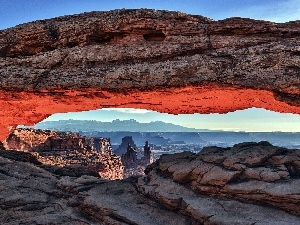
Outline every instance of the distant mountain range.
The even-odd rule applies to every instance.
[[[161,121],[157,121],[148,123],[141,123],[133,119],[127,120],[114,120],[111,122],[104,122],[92,120],[73,120],[46,121],[39,123],[34,126],[30,126],[31,128],[40,129],[46,129],[64,131],[72,131],[76,132],[80,131],[89,132],[95,131],[110,132],[124,131],[133,132],[198,132],[211,131],[206,129],[199,129],[189,128],[174,124],[170,123],[166,123]],[[24,127],[23,125],[18,127]]]

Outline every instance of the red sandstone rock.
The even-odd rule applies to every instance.
[[[281,112],[300,113],[299,104],[299,74],[300,54],[299,43],[300,25],[299,21],[282,24],[239,18],[233,18],[220,21],[215,21],[199,16],[188,15],[184,13],[142,9],[140,10],[118,10],[107,12],[96,12],[58,18],[24,24],[7,30],[0,31],[0,89],[1,118],[0,135],[2,141],[17,124],[29,125],[39,122],[49,115],[59,112],[78,111],[109,107],[127,107],[142,108],[171,113],[209,113],[218,112],[222,113],[252,107],[259,107]]]
[[[15,129],[4,142],[4,147],[9,150],[16,150],[20,151],[31,152],[39,161],[45,165],[50,165],[67,170],[66,168],[77,167],[77,170],[89,169],[98,173],[101,178],[114,180],[115,179],[123,179],[123,166],[120,157],[116,156],[112,151],[109,139],[104,138],[100,138],[98,146],[96,146],[96,139],[83,137],[75,133],[58,132],[46,130],[24,129]]]

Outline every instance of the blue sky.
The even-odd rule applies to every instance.
[[[25,0],[0,0],[0,29],[4,29],[19,24],[39,19],[43,19],[70,14],[92,11],[101,11],[110,10],[118,8],[150,8],[172,10],[181,11],[186,13],[203,15],[216,20],[234,16],[247,17],[258,19],[268,20],[276,22],[282,22],[300,19],[300,0]]]
[[[5,29],[23,23],[41,19],[45,19],[60,16],[92,11],[103,11],[124,8],[150,8],[181,11],[186,13],[202,15],[217,20],[235,16],[279,22],[285,22],[295,20],[300,20],[300,0],[114,0],[25,0],[0,0],[0,29]],[[281,114],[261,109],[251,109],[225,114],[218,114],[202,115],[198,114],[190,115],[178,115],[160,114],[152,111],[128,109],[107,109],[105,110],[98,110],[79,113],[69,113],[52,115],[48,120],[71,119],[87,119],[107,121],[111,121],[115,119],[135,119],[141,122],[147,122],[159,120],[196,128],[211,129],[262,131],[300,131],[300,116],[291,114]]]
[[[162,121],[181,125],[187,127],[205,129],[239,131],[277,131],[296,132],[300,132],[300,116],[293,114],[282,114],[262,109],[253,108],[245,110],[241,110],[225,114],[199,114],[177,115],[173,115],[165,113],[160,113],[143,109],[135,109],[126,108],[122,109],[107,109],[95,110],[78,113],[65,113],[53,115],[47,119],[48,121],[67,120],[67,119],[82,120],[86,119],[91,120],[96,120],[104,122],[109,122],[115,119],[119,119],[123,120],[134,119],[140,122]]]

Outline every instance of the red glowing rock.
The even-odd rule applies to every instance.
[[[31,125],[40,121],[53,113],[88,110],[106,107],[128,107],[148,109],[176,114],[183,113],[222,113],[252,107],[259,107],[280,112],[300,113],[300,83],[299,79],[300,63],[300,21],[282,24],[238,18],[233,18],[220,21],[213,21],[205,17],[188,15],[183,13],[154,10],[117,10],[108,12],[96,12],[58,18],[25,24],[6,30],[0,31],[0,91],[1,114],[0,139],[4,139],[17,124]]]

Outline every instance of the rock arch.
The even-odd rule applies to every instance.
[[[29,23],[12,28],[0,31],[0,94],[1,114],[0,139],[4,139],[12,128],[19,124],[29,125],[39,122],[53,113],[96,109],[106,107],[127,107],[142,108],[171,113],[209,113],[218,112],[222,113],[252,107],[259,107],[280,112],[288,112],[300,114],[300,22],[296,21],[283,24],[239,18],[233,18],[217,21],[200,16],[193,16],[178,12],[140,9],[142,10],[117,10],[106,12],[95,12],[57,18]],[[48,30],[55,28],[55,36]]]

